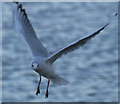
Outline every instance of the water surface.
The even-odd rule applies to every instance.
[[[70,82],[68,85],[55,87],[50,86],[49,91],[49,98],[45,100],[45,94],[47,82],[46,78],[42,78],[41,89],[41,94],[38,96],[35,95],[39,78],[39,75],[31,69],[31,63],[32,55],[29,49],[17,31],[14,24],[13,13],[13,3],[3,3],[2,8],[2,50],[3,54],[2,69],[3,81],[2,85],[3,91],[3,96],[2,100],[5,101],[15,102],[16,101],[42,102],[47,101],[52,102],[56,101],[63,102],[73,101],[78,102],[114,102],[118,101],[118,48],[118,39],[117,16],[106,29],[93,39],[89,43],[83,47],[57,60],[54,64],[54,68],[55,72]],[[79,38],[91,33],[103,25],[116,13],[118,8],[117,3],[101,2],[68,2],[70,3],[62,2],[42,2],[40,3],[23,3],[23,7],[25,8],[29,18],[35,30],[37,35],[41,41],[51,54],[52,53],[60,49]]]

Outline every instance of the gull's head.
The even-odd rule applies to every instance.
[[[39,69],[39,64],[37,62],[33,62],[32,65],[32,69],[36,71]]]

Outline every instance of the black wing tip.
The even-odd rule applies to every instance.
[[[27,19],[27,15],[25,9],[22,8],[22,4],[21,4],[18,2],[12,2],[18,5],[17,9],[18,9],[22,10],[20,11],[23,12],[23,15],[26,16]]]
[[[119,14],[117,13],[113,16],[117,16]]]
[[[22,4],[21,4],[18,6],[18,10],[20,8],[22,11]]]
[[[13,2],[13,3],[18,4],[20,4],[18,2],[14,1]]]
[[[25,9],[22,9],[21,12],[23,12],[24,15],[27,16]]]
[[[98,31],[101,31],[105,28],[111,23],[109,22]],[[117,13],[113,16],[117,16],[119,14]]]

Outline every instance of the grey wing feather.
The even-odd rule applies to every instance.
[[[18,30],[22,35],[26,41],[32,52],[33,56],[37,56],[46,57],[49,55],[47,51],[40,41],[40,39],[39,41],[34,30],[29,20],[25,11],[26,10],[22,8],[22,4],[18,3],[19,2],[14,2],[15,4],[15,8],[14,13],[15,23]]]
[[[63,55],[69,54],[68,53],[73,51],[84,45],[91,39],[101,32],[103,30],[104,30],[105,27],[109,25],[110,21],[109,22],[94,32],[92,34],[88,35],[85,37],[81,39],[79,39],[76,41],[72,43],[66,47],[62,49],[57,52],[53,53],[51,56],[46,59],[46,62],[48,62],[52,64],[54,61]],[[114,16],[115,16],[118,14],[116,13]]]

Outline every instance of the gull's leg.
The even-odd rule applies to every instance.
[[[46,94],[45,98],[48,98],[48,89],[50,81],[49,79],[48,82],[47,87]]]
[[[41,81],[41,74],[40,77],[39,83],[37,89],[36,95],[38,95],[39,92],[40,94],[40,89],[39,89]]]

